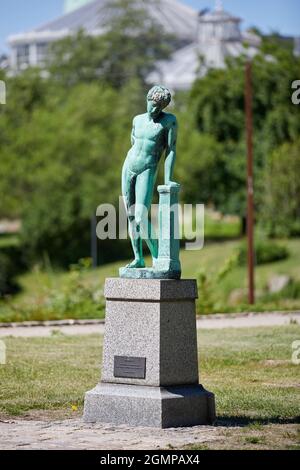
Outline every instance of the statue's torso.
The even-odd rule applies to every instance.
[[[134,119],[133,138],[134,142],[132,147],[129,151],[127,157],[126,162],[129,166],[130,170],[136,173],[140,173],[148,168],[157,168],[158,163],[167,145],[167,137],[169,126],[170,117],[171,115],[163,112],[161,116],[155,123],[153,120],[149,120],[148,114],[139,115]]]

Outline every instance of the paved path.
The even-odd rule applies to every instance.
[[[0,449],[4,450],[74,450],[143,450],[168,449],[172,447],[179,449],[189,444],[210,442],[219,438],[221,427],[203,426],[162,430],[149,428],[128,428],[124,426],[117,426],[98,424],[85,424],[80,419],[50,422],[17,420],[0,421]]]
[[[204,317],[197,320],[197,329],[213,329],[236,328],[266,326],[274,326],[287,325],[294,321],[300,324],[300,312],[283,313],[277,312],[272,313],[247,314],[227,315],[219,315]],[[64,322],[46,322],[46,326],[16,326],[0,327],[0,337],[12,336],[17,337],[45,337],[50,336],[55,332],[60,332],[67,335],[88,335],[93,333],[104,334],[104,323],[96,322],[90,322],[87,324],[82,323],[78,324],[64,324]]]
[[[273,313],[260,313],[241,315],[217,315],[215,319],[211,317],[207,318],[203,317],[197,321],[197,329],[212,329],[235,328],[269,326],[276,326],[287,325],[294,321],[300,324],[300,312],[284,313],[275,312]]]

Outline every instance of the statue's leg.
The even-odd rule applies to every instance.
[[[126,208],[128,220],[129,230],[129,234],[134,254],[134,261],[126,267],[139,268],[143,268],[145,264],[143,257],[142,244],[142,240],[141,235],[137,227],[135,219],[135,197],[136,175],[127,168],[125,163],[123,168],[122,175],[122,192]]]
[[[156,259],[158,256],[158,242],[157,238],[153,237],[153,229],[151,224],[149,220],[149,210],[150,210],[153,197],[153,193],[157,174],[156,168],[151,168],[146,170],[137,176],[136,185],[136,201],[135,218],[137,226],[140,226],[140,231],[143,239],[145,239],[153,259]]]

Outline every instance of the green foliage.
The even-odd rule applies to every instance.
[[[167,57],[174,44],[174,39],[165,34],[149,16],[136,0],[116,0],[107,4],[106,8],[118,12],[109,23],[105,35],[91,38],[82,32],[54,44],[46,75],[37,69],[29,69],[15,76],[5,77],[5,72],[1,70],[1,78],[7,82],[7,106],[0,106],[0,192],[1,196],[0,217],[20,217],[23,222],[22,244],[29,263],[43,259],[46,253],[55,264],[67,266],[90,253],[90,220],[97,206],[103,202],[117,205],[120,192],[120,170],[129,147],[132,117],[143,110],[146,90],[145,78],[159,60]],[[177,178],[183,185],[182,202],[210,204],[225,213],[245,214],[245,179],[246,169],[244,125],[244,60],[229,61],[227,70],[210,70],[208,75],[195,83],[189,100],[187,93],[177,93],[175,102],[180,128],[178,145]],[[295,143],[300,131],[300,123],[297,106],[290,104],[291,82],[298,75],[299,59],[293,57],[290,45],[282,43],[275,37],[263,40],[262,54],[253,60],[255,151],[255,186],[260,219],[272,235],[299,233],[299,185],[297,178],[299,171],[299,144]],[[115,241],[100,245],[102,261],[109,261],[125,255],[130,243]]]
[[[85,282],[85,277],[91,267],[91,259],[81,259],[77,265],[72,265],[69,274],[65,277],[64,282],[59,287],[48,285],[43,286],[43,290],[38,302],[29,305],[25,304],[16,308],[9,302],[4,305],[0,317],[0,321],[13,321],[36,320],[34,321],[86,318],[90,318],[95,319],[104,317],[104,308],[105,304],[103,292],[102,288],[91,286]]]
[[[31,188],[28,184],[26,178],[28,178],[28,167],[30,163],[31,150],[36,146],[36,141],[38,134],[34,128],[34,134],[30,134],[30,123],[32,114],[38,109],[45,106],[45,102],[49,92],[48,83],[42,79],[39,72],[34,69],[28,69],[21,74],[13,77],[6,77],[5,79],[7,86],[7,104],[0,107],[0,192],[1,198],[0,213],[0,217],[18,217],[22,215],[23,211],[23,204]]]
[[[192,251],[182,250],[180,255],[183,269],[183,279],[193,279],[199,276],[199,296],[198,313],[228,313],[245,311],[258,312],[277,310],[286,311],[295,311],[300,309],[300,303],[298,297],[289,290],[294,288],[289,286],[287,290],[283,289],[281,295],[275,296],[266,295],[266,287],[273,276],[287,275],[291,276],[293,286],[300,282],[300,239],[293,239],[283,242],[288,248],[290,255],[287,259],[273,263],[256,266],[255,272],[255,282],[257,294],[257,300],[255,306],[247,304],[247,271],[244,266],[240,267],[237,262],[237,255],[240,241],[229,241],[220,243],[207,243],[202,251]],[[104,316],[104,309],[101,300],[105,279],[109,277],[117,277],[120,266],[120,261],[104,265],[97,269],[90,270],[80,268],[80,284],[84,286],[96,301],[91,299],[90,294],[84,301],[85,306],[66,298],[66,293],[71,292],[72,299],[72,272],[60,271],[51,266],[50,260],[45,259],[44,264],[47,270],[37,266],[29,272],[22,274],[18,279],[21,289],[21,293],[4,301],[0,302],[0,321],[14,321],[73,318],[83,318],[87,315],[98,318]],[[56,298],[60,298],[60,314],[49,306],[56,304]],[[150,266],[150,261],[149,257],[145,262]],[[71,306],[68,312],[64,305]],[[236,291],[237,295],[231,296]],[[78,288],[75,282],[75,290]]]
[[[102,13],[110,19],[105,23],[106,33],[100,36],[90,36],[81,31],[77,35],[68,37],[53,44],[50,58],[49,71],[53,79],[68,86],[80,83],[88,83],[99,80],[105,83],[110,83],[113,87],[120,89],[134,78],[144,83],[148,75],[155,67],[155,61],[167,58],[171,51],[173,38],[165,33],[153,18],[148,15],[143,3],[137,0],[114,0],[107,2]]]
[[[0,235],[0,249],[10,247],[16,247],[20,245],[19,237],[14,235]]]
[[[176,171],[177,178],[182,185],[182,196],[185,202],[189,203],[202,202],[216,202],[220,203],[223,199],[226,193],[225,182],[225,164],[222,145],[218,144],[213,136],[200,134],[197,130],[193,129],[189,120],[184,121],[182,116],[179,115],[180,133],[178,144],[178,155],[181,155],[178,159]],[[217,191],[220,197],[219,201],[217,193],[214,198],[211,196],[215,193],[215,188],[221,188]]]
[[[145,78],[154,67],[157,60],[168,56],[170,39],[146,13],[146,9],[137,7],[137,0],[118,0],[107,4],[106,8],[118,10],[118,16],[114,15],[102,37],[92,37],[80,32],[54,44],[46,74],[36,69],[31,69],[12,77],[7,77],[7,105],[0,108],[0,163],[0,190],[1,198],[0,217],[21,217],[23,222],[22,243],[29,262],[41,261],[46,253],[54,263],[65,266],[90,253],[90,221],[100,203],[111,203],[118,207],[120,188],[120,169],[130,145],[131,124],[133,116],[141,112],[141,105],[145,100]],[[127,253],[122,242],[102,243],[101,256],[102,261],[111,260]]]
[[[296,299],[300,299],[300,282],[298,281],[292,280],[288,285],[284,287],[280,293],[280,298]]]
[[[269,239],[258,239],[255,243],[255,264],[260,265],[274,262],[286,259],[289,257],[289,252],[288,248],[284,245],[276,242]],[[237,261],[240,266],[246,266],[247,262],[247,245],[245,240],[238,249],[238,256]]]
[[[300,181],[299,177],[300,173],[300,139],[292,143],[285,143],[269,155],[265,171],[265,186],[263,194],[263,203],[261,206],[261,217],[264,224],[270,235],[275,236],[294,236],[300,234]]]
[[[17,292],[19,290],[19,286],[16,279],[17,275],[23,272],[25,268],[25,264],[23,258],[21,249],[18,244],[11,243],[11,244],[6,243],[6,246],[4,243],[0,248],[0,298]]]
[[[89,252],[90,219],[97,206],[103,202],[118,203],[119,183],[113,166],[121,164],[121,160],[126,150],[127,141],[114,141],[115,133],[123,134],[124,116],[118,110],[118,102],[123,100],[111,87],[96,84],[90,85],[82,84],[72,88],[67,96],[58,107],[40,110],[33,114],[28,135],[38,133],[34,148],[27,146],[27,151],[32,153],[28,162],[34,168],[26,172],[26,178],[31,188],[30,195],[24,203],[24,220],[23,241],[28,248],[27,252],[40,258],[45,251],[52,258],[64,263],[72,263]],[[111,162],[111,153],[115,156],[114,165]]]
[[[16,273],[14,267],[13,261],[7,254],[0,252],[0,298],[5,295],[15,292],[17,289],[17,285],[15,281],[15,277]]]
[[[264,135],[263,148],[269,150],[285,141],[292,141],[299,133],[300,126],[297,107],[291,104],[291,83],[297,77],[300,63],[300,59],[294,57],[292,49],[286,49],[273,40],[265,39],[261,52],[253,60],[253,95],[254,131],[260,136]],[[210,70],[206,76],[195,83],[191,95],[195,111],[195,116],[198,128],[203,132],[213,135],[221,142],[238,142],[244,138],[245,123],[244,112],[245,66],[245,58],[230,59],[225,70]]]
[[[204,227],[205,235],[205,240],[222,240],[238,238],[240,237],[241,229],[241,221],[239,217],[233,216],[221,216],[220,220],[215,220],[209,215],[209,211],[206,211],[205,218],[205,229]]]
[[[3,204],[0,208],[0,216],[21,216],[24,222],[22,237],[27,257],[32,260],[41,259],[46,251],[58,264],[67,265],[88,254],[90,245],[90,220],[98,205],[104,202],[118,205],[118,197],[120,193],[120,175],[114,168],[121,168],[122,162],[130,145],[130,134],[131,116],[138,113],[138,104],[143,94],[141,85],[134,81],[123,87],[119,93],[109,85],[98,83],[73,85],[67,94],[62,88],[49,88],[45,103],[32,102],[30,111],[16,128],[16,117],[11,107],[15,105],[14,99],[8,100],[7,111],[0,118],[0,127],[7,142],[1,147],[1,162],[0,191],[3,196]],[[103,253],[103,260],[113,259],[116,254]],[[122,248],[115,244],[115,252],[120,254]]]
[[[84,275],[91,267],[91,259],[81,259],[77,265],[73,265],[65,283],[61,287],[61,289],[50,289],[47,293],[43,304],[39,306],[39,310],[43,313],[44,318],[58,319],[69,318],[78,318],[84,316],[84,318],[98,318],[102,316],[104,311],[104,295],[101,289],[95,290],[84,283]],[[34,316],[38,317],[38,310]]]
[[[300,282],[292,279],[283,289],[278,292],[274,293],[269,293],[263,296],[263,301],[268,302],[274,302],[278,301],[282,299],[300,299]]]
[[[245,58],[228,60],[227,68],[223,70],[210,70],[206,76],[196,81],[192,90],[187,114],[189,121],[194,120],[197,130],[216,141],[215,148],[218,143],[222,157],[216,158],[216,149],[212,156],[211,145],[202,137],[202,142],[198,141],[198,162],[195,183],[191,174],[191,186],[195,185],[200,172],[202,190],[198,188],[204,203],[213,202],[222,212],[235,213],[244,216],[246,208],[246,159],[244,101],[245,75]],[[256,201],[258,206],[265,203],[261,197],[265,183],[265,175],[266,157],[285,142],[295,142],[300,132],[299,108],[291,104],[291,83],[297,77],[300,66],[300,59],[293,56],[292,48],[275,37],[264,38],[261,53],[253,59],[253,92],[254,158],[255,186],[257,193]],[[201,163],[206,159],[211,161],[207,173]],[[212,176],[217,184],[216,189],[210,184]],[[188,174],[189,162],[181,171]],[[195,142],[192,134],[191,143],[192,150]],[[189,146],[190,139],[185,139],[185,144]]]
[[[203,269],[199,271],[197,276],[198,284],[198,292],[197,309],[198,313],[203,314],[209,314],[218,311],[222,311],[222,305],[218,296],[218,292],[217,285],[236,267],[237,263],[237,259],[238,255],[235,251],[230,257],[228,257],[218,271],[212,273],[207,270]]]

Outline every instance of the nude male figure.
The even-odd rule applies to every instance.
[[[144,238],[148,246],[154,262],[158,255],[158,240],[152,237],[151,225],[148,218],[148,212],[152,203],[153,193],[158,171],[159,161],[165,151],[165,158],[164,179],[166,185],[178,186],[172,181],[174,165],[176,156],[177,123],[176,116],[163,111],[171,101],[171,94],[167,88],[160,86],[154,86],[147,95],[147,113],[134,117],[131,140],[132,146],[127,155],[122,172],[122,191],[126,206],[129,223],[129,232],[135,259],[126,267],[131,268],[145,268],[143,253],[142,242]]]

